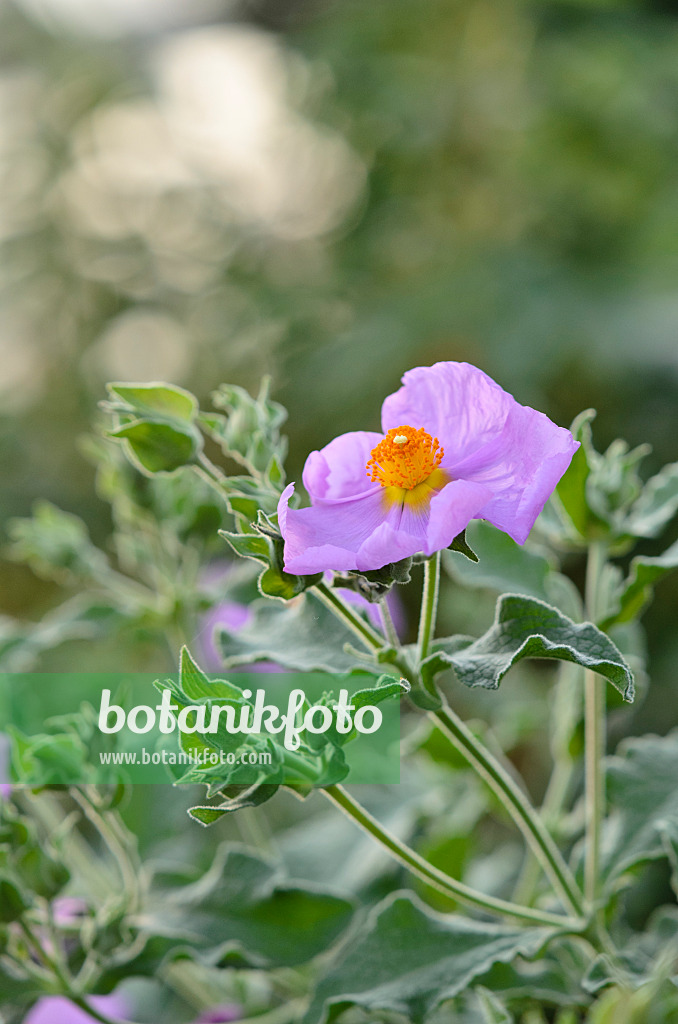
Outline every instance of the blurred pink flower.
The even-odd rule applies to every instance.
[[[65,997],[57,996],[50,996],[39,999],[24,1019],[23,1024],[90,1024],[97,1019],[78,1007]],[[128,1009],[123,1000],[115,994],[105,996],[90,996],[86,998],[94,1009],[114,1019],[123,1020]]]
[[[241,1020],[243,1016],[243,1008],[235,1004],[224,1004],[204,1012],[193,1024],[227,1024]]]

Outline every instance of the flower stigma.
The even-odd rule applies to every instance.
[[[372,482],[378,481],[385,490],[384,497],[388,504],[405,503],[418,507],[426,504],[432,493],[440,491],[451,479],[447,473],[439,468],[444,452],[437,437],[433,437],[422,428],[415,429],[407,424],[388,430],[385,436],[373,450],[366,466],[366,472]]]

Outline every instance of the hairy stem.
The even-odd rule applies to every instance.
[[[319,598],[361,641],[372,654],[384,648],[384,638],[359,616],[353,610],[336,592],[324,582],[320,582],[314,588],[316,594]]]
[[[600,856],[601,831],[605,807],[605,776],[604,771],[606,702],[605,681],[590,670],[586,670],[584,686],[585,772],[586,844],[585,848],[584,887],[586,899],[593,907],[599,896]],[[605,564],[605,546],[600,542],[593,542],[589,549],[586,578],[585,599],[586,615],[590,621],[595,622],[598,612],[598,591],[601,574]]]
[[[504,916],[524,921],[576,931],[582,927],[583,922],[546,912],[524,907],[501,899],[486,895],[452,878],[430,864],[407,845],[380,825],[376,819],[341,786],[335,784],[324,788],[323,793],[349,818],[383,847],[391,856],[424,882],[461,903]]]
[[[437,611],[441,560],[441,552],[439,551],[426,560],[424,568],[424,582],[421,613],[420,617],[418,635],[419,663],[423,662],[429,653],[431,640],[434,635]]]
[[[387,598],[382,598],[379,603],[379,609],[385,636],[390,644],[396,649],[400,646],[400,642],[388,604]]]
[[[501,799],[569,910],[578,917],[583,916],[582,897],[577,885],[557,846],[528,798],[507,771],[473,734],[450,708],[444,706],[439,711],[429,712],[436,724],[479,775]],[[382,640],[325,584],[321,583],[315,589],[330,609],[350,627],[373,653],[381,649]],[[405,662],[401,652],[397,652],[388,661],[402,672],[403,677],[413,681],[413,672]],[[433,627],[434,596],[425,595],[425,605],[429,604],[431,611],[429,616],[421,615],[429,621],[425,631],[427,635],[426,647],[430,641]],[[438,586],[430,577],[438,574],[436,565],[430,565],[432,558],[429,562],[429,593]]]

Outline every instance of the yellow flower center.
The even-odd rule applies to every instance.
[[[433,437],[421,428],[416,430],[407,424],[391,429],[372,451],[366,466],[367,474],[372,482],[379,481],[383,488],[393,487],[411,491],[426,480],[437,470],[444,455],[444,451],[437,438]]]

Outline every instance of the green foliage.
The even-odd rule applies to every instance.
[[[49,502],[42,500],[35,503],[32,517],[12,520],[7,529],[12,542],[8,552],[16,561],[26,562],[37,575],[67,581],[74,580],[85,581],[99,579],[108,569],[108,562],[103,552],[92,543],[83,520],[54,506]]]
[[[561,660],[591,669],[602,675],[629,701],[633,700],[634,688],[632,675],[622,656],[610,639],[591,623],[574,623],[556,609],[534,598],[506,595],[498,601],[495,623],[489,631],[477,640],[459,637],[435,641],[435,650],[428,663],[430,672],[453,666],[460,680],[468,686],[495,689],[511,667],[523,658],[532,657]]]
[[[373,668],[354,652],[355,636],[311,592],[289,607],[282,608],[263,601],[252,604],[253,618],[244,628],[232,632],[223,627],[217,639],[227,668],[259,661],[270,661],[288,669],[302,671],[325,671],[332,674],[350,671],[358,666],[370,671],[381,672],[383,668]]]
[[[139,468],[150,475],[162,472],[172,472],[195,461],[202,447],[200,435],[194,428],[161,422],[144,420],[135,420],[110,432],[112,438],[124,440],[127,444],[128,455]]]
[[[531,957],[536,955],[553,934],[546,929],[513,929],[472,921],[455,915],[437,916],[428,911],[417,901],[408,896],[396,894],[374,909],[359,939],[353,942],[337,963],[319,983],[313,1002],[304,1020],[304,1024],[325,1024],[335,1020],[346,1007],[358,1006],[371,1011],[388,1011],[402,1014],[414,1024],[421,1024],[430,1012],[465,989],[495,963],[509,961],[520,955]]]
[[[570,579],[557,570],[555,557],[548,558],[542,552],[526,546],[520,546],[506,534],[485,521],[471,521],[466,532],[478,557],[477,564],[469,564],[468,560],[444,555],[444,563],[451,576],[466,587],[490,589],[502,593],[522,594],[554,605],[571,618],[582,618],[582,603],[576,588]]]
[[[133,384],[109,383],[108,389],[113,399],[112,406],[122,412],[131,411],[138,415],[148,414],[161,416],[171,421],[183,421],[187,423],[194,421],[198,411],[198,404],[195,398],[187,391],[174,385],[141,383]],[[119,404],[114,400],[121,399]]]
[[[245,849],[224,846],[218,852],[208,872],[192,884],[184,885],[168,904],[161,887],[152,898],[150,908],[151,922],[160,933],[174,930],[201,950],[206,963],[231,965],[248,963],[259,966],[291,966],[305,963],[317,957],[336,942],[351,921],[354,910],[352,901],[287,878],[279,867]]]
[[[334,725],[321,734],[305,734],[300,746],[293,752],[285,747],[282,736],[275,737],[265,732],[229,732],[221,717],[218,730],[214,732],[180,734],[180,743],[187,753],[204,748],[236,756],[232,765],[225,759],[217,764],[196,764],[177,774],[178,783],[202,783],[208,786],[208,795],[225,797],[220,804],[194,807],[190,813],[203,824],[211,824],[225,814],[246,806],[255,806],[271,797],[280,785],[301,786],[303,790],[330,785],[340,781],[348,775],[351,765],[342,748],[358,735],[354,729],[346,732],[338,731]],[[208,723],[214,706],[228,706],[234,709],[236,722],[241,722],[243,714],[252,723],[255,701],[239,687],[225,680],[211,680],[200,670],[187,649],[182,648],[179,682],[169,679],[156,681],[157,690],[170,690],[172,702],[180,711],[188,707],[205,707],[205,719]],[[408,684],[386,675],[349,693],[349,704],[356,710],[367,705],[376,706],[386,700],[399,697],[408,690]],[[255,773],[250,765],[242,762],[241,755],[249,752],[268,755],[268,765],[258,764]],[[337,702],[330,691],[313,704],[306,703],[302,710],[318,705],[335,709]]]
[[[607,761],[608,794],[612,813],[609,820],[604,849],[608,885],[613,886],[616,879],[629,869],[646,860],[667,856],[667,846],[678,834],[678,795],[675,784],[678,773],[678,732],[674,731],[665,737],[647,736],[626,741],[618,754]]]
[[[209,414],[201,416],[201,424],[219,445],[225,455],[240,463],[254,476],[259,476],[275,490],[282,490],[285,482],[283,465],[287,450],[286,439],[280,435],[280,428],[287,418],[286,409],[269,398],[270,378],[264,378],[257,399],[252,398],[242,387],[224,384],[212,395],[213,404],[218,408],[226,410],[227,415]]]

